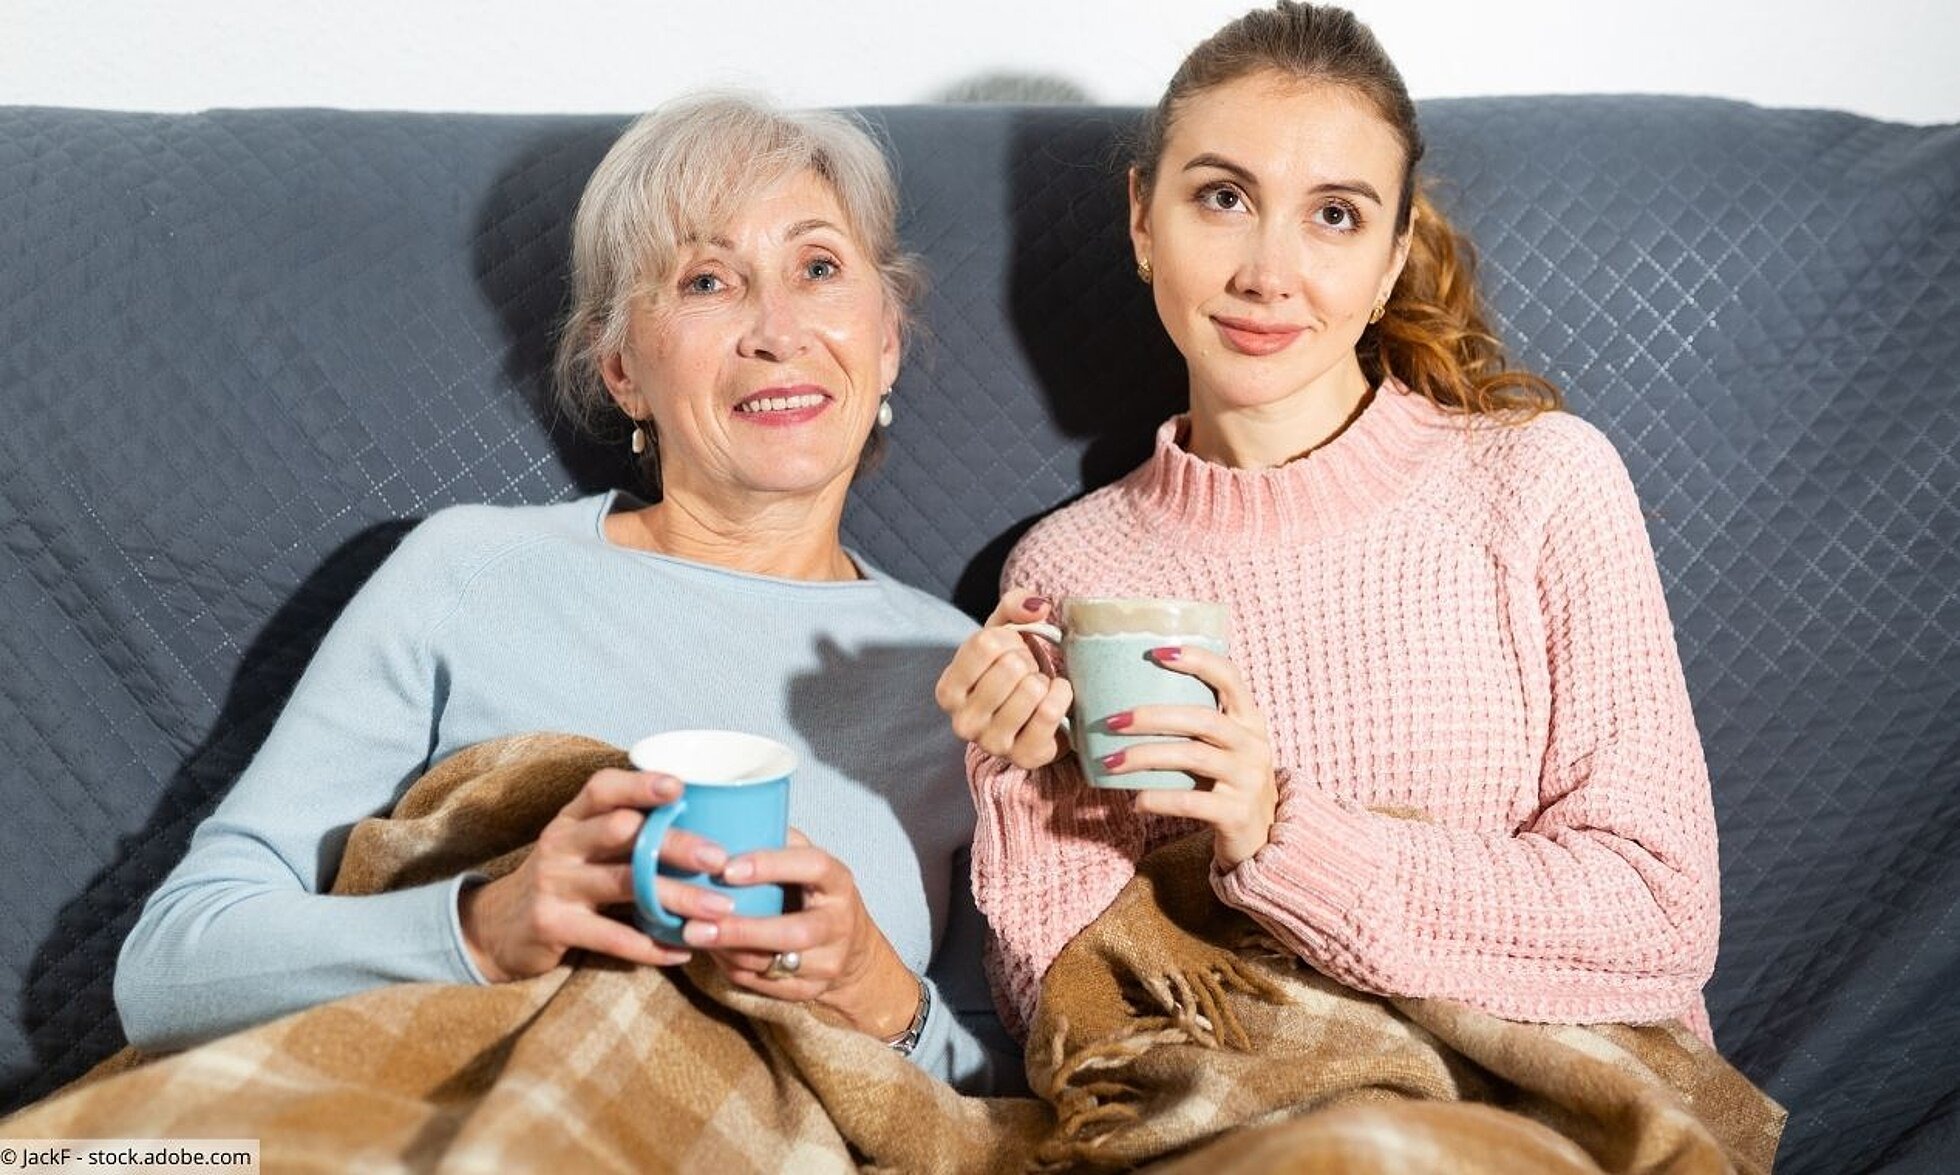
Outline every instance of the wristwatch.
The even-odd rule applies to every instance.
[[[900,1055],[909,1057],[918,1044],[931,1009],[931,991],[923,977],[915,976],[918,984],[919,996],[914,1015],[909,1025],[898,1035],[884,1039],[884,1043]]]

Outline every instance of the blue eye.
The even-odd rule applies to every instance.
[[[816,280],[824,280],[837,274],[840,268],[836,261],[828,258],[819,258],[811,261],[805,267],[806,276]]]
[[[721,280],[714,274],[707,272],[701,272],[688,277],[683,283],[683,291],[689,294],[714,294],[722,288]]]

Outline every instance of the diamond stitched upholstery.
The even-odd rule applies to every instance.
[[[108,987],[118,944],[138,906],[257,744],[331,617],[414,519],[452,501],[547,501],[626,479],[621,449],[576,441],[542,405],[551,323],[562,307],[568,211],[621,120],[274,111],[169,116],[7,108],[0,121],[0,662],[0,737],[7,818],[0,822],[0,1107],[44,1094],[120,1044]],[[1933,1167],[1960,1120],[1960,1016],[1950,1000],[1960,958],[1960,376],[1960,132],[1691,98],[1441,100],[1423,107],[1438,198],[1480,242],[1487,293],[1519,360],[1552,375],[1621,448],[1643,494],[1711,764],[1723,840],[1725,927],[1710,1007],[1724,1051],[1793,1110],[1782,1170]],[[1034,516],[1134,465],[1181,392],[1181,371],[1130,268],[1118,164],[1130,110],[948,107],[870,111],[900,160],[906,239],[933,271],[919,339],[898,385],[890,460],[859,487],[845,522],[851,543],[888,570],[984,614],[1006,549]]]

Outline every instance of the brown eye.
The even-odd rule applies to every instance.
[[[1213,210],[1229,212],[1241,210],[1245,205],[1244,197],[1237,189],[1225,184],[1208,185],[1199,191],[1197,199],[1201,206]]]
[[[1361,221],[1359,213],[1353,206],[1343,202],[1333,202],[1321,207],[1316,214],[1318,222],[1326,227],[1343,232],[1353,232],[1359,229]]]

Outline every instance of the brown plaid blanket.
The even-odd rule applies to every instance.
[[[973,1171],[1151,1169],[1165,1171],[1767,1171],[1784,1112],[1678,1026],[1576,1028],[1507,1023],[1444,1003],[1372,998],[1338,986],[1301,965],[1210,894],[1202,837],[1155,853],[1110,909],[1065,951],[1048,976],[1030,1047],[1029,1078],[1040,1099],[963,1098],[871,1039],[726,983],[705,959],[671,972],[587,957],[528,981],[482,988],[402,984],[337,1001],[165,1058],[120,1054],[72,1087],[0,1123],[4,1137],[258,1137],[265,1170]],[[454,756],[414,784],[390,818],[365,821],[352,834],[334,892],[373,893],[479,868],[495,874],[514,867],[537,832],[596,768],[625,762],[617,749],[569,736],[541,735],[493,741]]]

